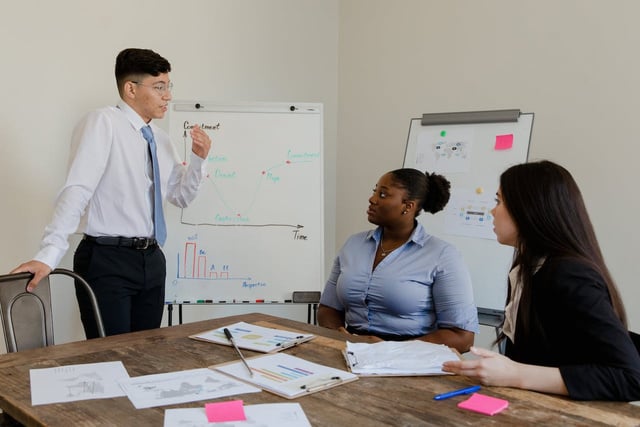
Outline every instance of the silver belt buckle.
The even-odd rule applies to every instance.
[[[134,238],[134,248],[137,249],[143,250],[148,248],[149,246],[150,239],[144,238]]]

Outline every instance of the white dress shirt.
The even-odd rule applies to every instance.
[[[154,237],[153,216],[153,183],[148,145],[140,130],[146,124],[138,114],[121,100],[116,107],[110,106],[89,113],[83,118],[73,131],[69,172],[65,183],[57,197],[52,222],[46,227],[40,250],[35,258],[55,269],[69,247],[68,236],[77,231],[96,236]],[[193,153],[187,166],[183,165],[167,133],[150,122],[156,141],[163,199],[179,207],[186,207],[195,197],[206,172],[206,161]]]

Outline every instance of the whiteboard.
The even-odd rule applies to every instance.
[[[212,147],[207,160],[208,173],[195,200],[185,210],[167,205],[168,238],[164,250],[167,260],[166,303],[203,302],[281,302],[292,297],[292,291],[320,291],[324,283],[323,152],[323,116],[321,104],[294,104],[284,103],[216,105],[211,102],[172,102],[169,112],[169,134],[182,158],[188,160],[191,148],[190,129],[197,123],[211,136]]]
[[[503,311],[506,297],[507,279],[513,256],[513,248],[498,243],[493,232],[491,209],[495,206],[495,194],[499,185],[499,175],[510,166],[527,161],[533,122],[533,113],[520,114],[518,110],[504,110],[493,112],[425,114],[422,119],[411,119],[404,162],[404,166],[441,174],[451,182],[451,198],[445,209],[435,215],[424,213],[417,218],[426,227],[427,231],[455,245],[463,255],[470,272],[474,289],[475,301],[480,311]]]

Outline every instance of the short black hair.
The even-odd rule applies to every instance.
[[[157,76],[171,71],[171,66],[168,60],[150,49],[128,48],[121,51],[116,58],[115,71],[116,80],[119,92],[121,92],[125,82],[133,76],[149,75],[153,76]]]

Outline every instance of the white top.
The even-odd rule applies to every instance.
[[[52,268],[56,267],[69,247],[68,236],[77,231],[97,236],[154,237],[152,191],[153,182],[147,142],[140,131],[146,124],[138,114],[121,100],[116,107],[110,106],[88,113],[75,128],[72,138],[71,161],[67,178],[57,198],[52,221],[45,229],[40,250],[34,259],[43,262]],[[195,197],[206,172],[206,161],[191,152],[190,164],[184,166],[175,148],[171,143],[168,134],[150,122],[156,142],[160,173],[162,197],[178,207],[186,207]]]
[[[515,343],[515,333],[519,304],[521,298],[523,286],[522,282],[520,281],[519,274],[520,266],[516,265],[509,273],[509,278],[511,285],[511,292],[509,301],[505,308],[505,319],[503,325],[503,333],[510,339],[512,343]],[[547,257],[543,257],[538,263],[538,264],[534,271],[534,274],[541,268]]]
[[[521,266],[517,265],[509,273],[509,277],[511,285],[510,299],[505,308],[505,317],[503,325],[503,333],[513,342],[514,342],[516,322],[519,303],[522,292],[522,283],[519,279],[518,273]]]

